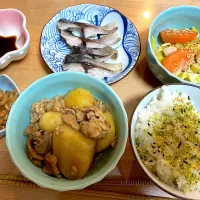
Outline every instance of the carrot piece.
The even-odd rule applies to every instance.
[[[177,75],[185,68],[187,64],[194,56],[194,52],[192,50],[186,49],[181,49],[183,50],[178,50],[170,54],[162,60],[161,64],[169,71],[174,74]]]
[[[186,29],[177,30],[175,29],[167,29],[169,30],[164,30],[160,32],[161,38],[163,42],[168,43],[174,44],[177,43],[185,43],[190,42],[196,38],[198,34],[198,32],[192,30]]]

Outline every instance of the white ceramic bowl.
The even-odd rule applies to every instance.
[[[144,96],[144,97],[138,105],[132,117],[131,124],[131,144],[136,158],[141,167],[148,177],[159,187],[168,193],[178,198],[185,199],[190,200],[188,199],[192,199],[196,200],[200,199],[200,196],[191,196],[190,194],[186,194],[170,186],[165,184],[162,182],[153,174],[148,170],[142,161],[136,147],[135,140],[135,127],[137,120],[137,119],[139,112],[147,106],[153,98],[153,97],[158,95],[160,87],[159,87],[155,89],[154,89]],[[188,84],[171,84],[166,86],[170,91],[175,91],[182,92],[190,96],[191,101],[195,102],[194,103],[195,108],[199,111],[200,111],[200,103],[199,99],[200,93],[200,87],[195,86]]]
[[[0,9],[0,35],[5,37],[10,36],[16,36],[16,42],[17,50],[11,51],[0,57],[0,69],[2,69],[6,67],[10,62],[24,58],[26,56],[30,43],[30,37],[28,32],[26,28],[26,19],[24,15],[21,11],[14,9]]]

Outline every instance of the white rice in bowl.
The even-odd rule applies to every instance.
[[[187,94],[169,91],[165,85],[160,90],[159,95],[155,96],[152,100],[138,115],[135,131],[136,148],[143,162],[147,168],[163,182],[183,192],[187,195],[198,196],[200,195],[200,113],[195,108],[190,98]]]

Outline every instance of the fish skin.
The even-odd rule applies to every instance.
[[[119,33],[114,32],[99,39],[89,40],[91,39],[85,39],[86,47],[89,48],[103,48],[107,46],[111,46],[115,44],[121,40],[121,37],[117,34]]]
[[[83,42],[80,37],[75,36],[66,31],[61,30],[60,33],[61,36],[64,40],[65,38],[66,43],[70,46],[73,47],[71,46],[75,46],[79,47],[82,46]]]
[[[116,60],[118,56],[118,51],[109,46],[107,46],[103,48],[97,48],[99,49],[92,48],[88,48],[83,46],[79,47],[73,46],[72,49],[72,54],[84,54],[88,55],[95,56],[95,58],[99,58],[109,56],[111,56],[109,57]]]
[[[91,39],[75,36],[72,34],[66,31],[61,30],[60,33],[61,37],[63,37],[65,39],[66,43],[70,45],[71,46],[77,46],[79,47],[83,45],[83,43],[85,43],[87,48],[104,48],[104,47],[116,44],[117,42],[121,40],[121,38],[116,32],[105,36],[99,39]]]
[[[85,68],[91,69],[89,68],[100,68],[105,69],[111,71],[118,71],[122,69],[122,64],[120,63],[116,63],[110,64],[112,63],[106,63],[97,61],[89,56],[88,55],[76,54],[68,54],[70,55],[66,55],[63,65],[63,70],[67,70],[65,69],[69,67],[67,66],[72,63],[76,63],[83,64],[81,65]]]
[[[99,34],[103,35],[107,35],[115,32],[118,28],[117,24],[114,22],[112,22],[104,26],[96,26],[91,24],[78,22],[74,22],[66,19],[60,19],[58,22],[57,27],[61,32],[61,30],[70,31],[77,31],[81,33],[83,30],[83,34],[85,38],[88,38],[96,36]]]
[[[98,26],[98,30],[96,27],[87,27],[83,28],[84,37],[87,38],[93,37],[99,35],[97,34],[102,35],[107,35],[115,32],[118,28],[116,24],[117,23],[112,22],[114,23],[110,23],[104,26]]]
[[[67,30],[68,27],[73,27],[71,26],[75,27],[79,27],[81,29],[85,27],[97,27],[91,24],[79,22],[70,21],[70,20],[62,18],[62,20],[61,18],[58,22],[58,26],[57,24],[58,29],[63,30]],[[62,26],[65,28],[60,27]]]

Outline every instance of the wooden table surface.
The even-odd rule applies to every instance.
[[[6,68],[0,71],[0,73],[9,75],[16,83],[22,91],[34,81],[52,72],[44,62],[40,54],[40,36],[42,29],[46,22],[60,10],[67,7],[82,3],[91,3],[100,4],[112,7],[120,11],[135,24],[139,33],[141,41],[141,55],[136,67],[122,80],[112,85],[112,87],[122,100],[128,115],[130,121],[131,116],[139,101],[145,94],[153,88],[162,85],[153,76],[147,66],[147,62],[145,56],[145,45],[149,27],[154,17],[164,10],[172,6],[181,5],[193,5],[200,6],[200,1],[186,0],[165,1],[161,0],[128,0],[124,1],[120,0],[88,0],[86,1],[80,0],[1,0],[0,8],[15,8],[21,10],[25,15],[27,19],[27,27],[30,34],[31,41],[31,45],[27,55],[23,60],[13,62]],[[9,199],[21,200],[30,199],[52,199],[56,200],[69,199],[132,199],[153,199],[153,197],[139,196],[137,195],[147,195],[167,197],[172,197],[159,189],[150,182],[138,165],[134,157],[128,140],[126,150],[117,167],[106,179],[99,183],[80,191],[62,192],[56,192],[51,190],[39,188],[21,177],[18,170],[11,161],[6,147],[5,136],[0,141],[0,199],[4,200]]]

